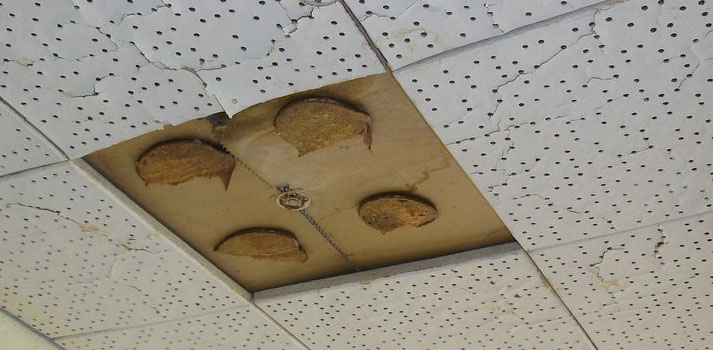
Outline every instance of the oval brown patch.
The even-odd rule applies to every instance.
[[[262,228],[252,228],[239,231],[231,235],[218,245],[214,250],[218,252],[238,256],[245,256],[260,259],[279,261],[285,261],[306,262],[308,257],[306,253],[301,247],[296,237],[290,232],[278,229]]]
[[[227,190],[234,169],[236,165],[236,161],[232,155],[209,144],[200,141],[186,140],[180,140],[161,143],[152,147],[140,156],[136,163],[136,170],[139,176],[147,184],[161,184],[176,185],[190,180],[195,177],[219,177]]]
[[[430,201],[413,195],[397,193],[384,193],[375,195],[364,200],[359,207],[359,214],[363,221],[370,226],[384,233],[389,232],[403,226],[419,227],[427,224],[435,220],[438,216],[438,211]]]
[[[371,117],[367,113],[360,111],[353,106],[328,98],[308,98],[291,102],[280,109],[277,113],[274,123],[278,135],[299,150],[300,156],[316,150],[327,147],[336,143],[363,134],[365,144],[370,148],[371,140]]]

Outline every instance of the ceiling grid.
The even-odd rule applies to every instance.
[[[521,27],[600,2],[602,0],[550,0],[534,2],[527,0],[487,1],[455,0],[400,0],[396,1],[374,0],[345,0],[378,48],[384,55],[392,69],[397,69],[425,58],[472,43],[499,36]]]
[[[0,127],[5,133],[0,140],[0,176],[40,166],[58,162],[64,159],[63,155],[39,132],[31,125],[9,108],[0,100]]]

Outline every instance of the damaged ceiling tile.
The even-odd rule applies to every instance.
[[[711,234],[713,215],[709,212],[621,233],[540,249],[531,255],[556,290],[560,291],[563,300],[570,308],[599,348],[622,350],[672,348],[703,349],[709,346],[713,326],[708,321],[713,313],[713,305],[709,304],[713,267],[710,262],[713,245]],[[666,317],[647,317],[643,315],[666,315]]]
[[[0,95],[23,114],[66,154],[76,158],[147,132],[226,110],[231,115],[248,106],[297,91],[383,72],[384,68],[341,4],[310,6],[284,5],[277,1],[260,2],[147,1],[117,4],[105,0],[87,1],[62,1],[26,3],[0,7],[0,17],[5,18],[6,35],[2,39],[0,69]],[[320,62],[307,65],[303,62]],[[262,82],[269,82],[267,89]]]
[[[371,147],[371,117],[367,114],[348,104],[330,98],[320,97],[313,97],[290,102],[278,111],[274,121],[276,134],[295,147],[301,156],[311,152],[357,136],[362,136],[367,148]]]
[[[140,156],[136,163],[136,172],[146,184],[157,184],[178,185],[199,176],[209,178],[216,177],[220,179],[227,190],[236,164],[235,158],[226,151],[210,144],[197,140],[175,140],[161,143],[153,146]]]
[[[408,226],[417,228],[427,224],[435,220],[438,216],[438,212],[432,203],[425,199],[417,196],[400,193],[385,193],[372,196],[361,202],[359,209],[359,215],[364,222],[373,228],[385,233],[395,230],[395,229]]]
[[[308,259],[307,253],[303,250],[294,234],[288,231],[268,228],[252,228],[238,231],[228,237],[215,248],[216,252],[238,256],[245,256],[261,260],[304,262]]]
[[[713,204],[710,181],[713,134],[709,102],[713,65],[709,53],[711,27],[709,2],[686,1],[686,5],[650,0],[605,3],[564,16],[553,22],[452,54],[396,72],[397,78],[429,123],[526,249],[536,249],[614,233],[708,211]]]
[[[230,118],[219,114],[141,136],[90,155],[86,159],[139,203],[242,285],[253,291],[381,266],[427,258],[510,241],[508,231],[440,142],[390,74],[381,74],[276,99],[252,107]],[[209,143],[222,145],[238,162],[231,181],[234,185],[224,191],[214,188],[207,179],[196,179],[175,187],[147,186],[131,167],[135,159],[153,144],[181,138],[199,138]],[[277,227],[299,235],[299,246],[310,255],[307,261],[296,264],[260,259],[224,254],[215,249],[231,234],[245,227]],[[360,215],[359,204],[374,193],[402,193],[400,198],[386,197],[363,206],[362,211],[377,228],[366,225]],[[303,156],[284,137],[313,138],[306,145],[296,147],[305,152],[320,147],[319,151]],[[370,124],[374,124],[371,149],[363,143]],[[304,258],[296,249],[290,259],[298,260]],[[290,240],[277,236],[285,245]],[[355,108],[337,101],[349,101]],[[313,96],[332,96],[328,100]],[[395,229],[403,225],[414,229]],[[388,235],[374,234],[394,230]]]
[[[600,0],[546,0],[533,2],[529,0],[486,1],[456,0],[400,0],[396,1],[374,0],[346,0],[347,4],[353,11],[379,49],[384,55],[393,69],[397,69],[425,58],[456,48],[507,33],[518,28],[600,2]]]

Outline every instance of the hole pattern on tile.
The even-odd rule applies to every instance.
[[[54,162],[60,161],[62,158],[55,148],[45,140],[43,136],[38,133],[19,116],[0,103],[0,130],[4,130],[4,134],[0,142],[0,176],[19,171],[48,164]]]
[[[117,349],[135,350],[144,349],[160,350],[187,349],[238,349],[261,350],[283,350],[302,349],[292,339],[278,328],[269,323],[261,313],[249,307],[222,312],[210,314],[178,321],[122,330],[75,336],[59,339],[57,343],[70,349],[112,350]]]
[[[384,273],[385,277],[346,283],[313,291],[266,299],[256,298],[259,305],[307,345],[322,349],[473,349],[588,349],[588,343],[558,299],[542,281],[541,276],[523,252],[515,244],[468,253],[468,258],[442,263],[437,259],[426,266],[447,265],[413,272],[398,272],[398,268]]]
[[[713,184],[713,126],[710,105],[713,82],[713,26],[708,1],[688,1],[675,2],[643,1],[612,4],[564,18],[557,22],[396,73],[398,78],[431,125],[504,220],[517,239],[529,249],[597,236],[707,211],[711,208]]]
[[[17,316],[29,325],[50,337],[56,337],[179,318],[242,305],[244,301],[160,236],[146,223],[79,170],[65,163],[5,177],[0,182],[0,307]]]
[[[525,0],[512,0],[495,3],[484,1],[456,0],[445,1],[439,0],[403,0],[395,1],[373,0],[347,0],[347,3],[364,26],[370,36],[394,69],[430,56],[455,48],[506,33],[517,28],[599,2],[595,0],[573,0],[569,1],[551,0],[534,2]]]
[[[226,1],[206,3],[199,1],[165,1],[119,2],[107,0],[83,1],[28,1],[12,5],[0,3],[0,14],[6,35],[0,41],[0,94],[73,158],[78,157],[146,132],[218,112],[224,107],[231,114],[251,105],[294,92],[381,72],[383,68],[339,3],[315,8],[294,2],[262,1]]]
[[[539,250],[532,254],[538,264],[599,347],[609,349],[713,349],[713,330],[709,319],[713,309],[711,302],[713,286],[713,267],[710,262],[713,256],[713,215],[705,214],[610,236]]]

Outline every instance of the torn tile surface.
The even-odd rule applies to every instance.
[[[0,94],[72,158],[77,157],[147,132],[225,110],[232,114],[251,105],[294,92],[378,73],[385,69],[340,4],[316,7],[282,3],[278,1],[237,1],[205,2],[184,0],[125,2],[104,1],[54,1],[24,2],[15,6],[0,6],[0,15],[8,32],[0,41]]]
[[[469,44],[501,35],[526,25],[551,18],[601,1],[596,0],[575,0],[569,1],[549,0],[541,1],[519,0],[476,1],[462,0],[400,0],[396,1],[374,0],[345,0],[348,5],[362,24],[377,47],[384,55],[393,69],[397,69],[433,55]]]
[[[397,77],[430,124],[503,219],[517,240],[530,249],[613,233],[709,210],[712,206],[713,128],[710,105],[713,80],[711,25],[706,14],[711,10],[708,2],[690,1],[673,2],[629,1],[608,4],[563,18],[556,22],[397,72]]]
[[[501,349],[505,346],[512,349],[592,349],[587,339],[580,331],[573,319],[542,279],[539,273],[527,256],[515,243],[501,246],[352,275],[256,293],[256,303],[309,347],[317,349],[343,349],[354,348],[377,349]]]
[[[150,224],[85,171],[70,163],[66,162],[0,178],[0,307],[51,338],[166,321],[236,307],[247,303],[246,299],[217,278],[196,261],[177,248]]]

